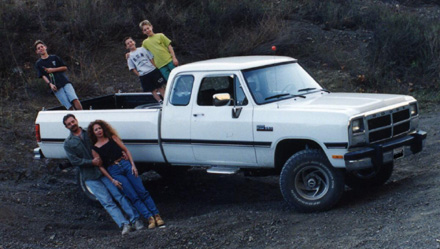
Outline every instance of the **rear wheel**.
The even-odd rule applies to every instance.
[[[94,202],[96,202],[98,201],[91,190],[86,184],[80,170],[77,170],[77,182],[79,187],[81,191],[85,196],[88,199]]]
[[[280,177],[280,188],[283,196],[287,203],[293,208],[298,211],[303,212],[324,211],[329,209],[337,203],[341,197],[344,189],[344,177],[341,171],[332,167],[324,153],[319,150],[309,149],[298,152],[288,159],[283,168]]]
[[[380,167],[372,169],[368,169],[355,171],[347,172],[345,179],[345,183],[350,187],[354,189],[359,189],[371,187],[377,187],[383,185],[387,181],[388,181],[392,174],[394,166],[393,162],[392,162],[380,166]]]

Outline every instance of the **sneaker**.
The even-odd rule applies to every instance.
[[[122,230],[122,235],[124,235],[130,232],[131,230],[131,226],[128,224],[124,224]]]
[[[144,228],[144,226],[143,222],[139,219],[135,221],[134,225],[134,229],[136,230],[140,230]]]
[[[158,214],[154,216],[157,226],[163,226],[165,224],[163,220],[162,219],[159,214]]]
[[[148,229],[152,229],[156,227],[155,220],[152,215],[151,217],[149,217],[148,221],[149,225],[148,223]]]

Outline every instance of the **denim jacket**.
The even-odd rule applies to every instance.
[[[84,180],[93,180],[97,179],[102,176],[102,174],[97,166],[92,165],[92,158],[93,160],[92,151],[92,143],[86,131],[81,128],[82,132],[81,134],[82,140],[80,137],[76,136],[71,133],[64,142],[64,149],[69,160],[73,166],[78,166],[80,170]]]

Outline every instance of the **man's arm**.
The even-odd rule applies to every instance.
[[[55,92],[58,90],[56,86],[54,85],[56,84],[51,83],[49,79],[44,75],[42,77],[45,82],[49,85],[51,89]]]
[[[41,78],[48,84],[52,83],[50,81],[47,77],[48,76],[43,75]]]
[[[62,67],[50,68],[44,68],[45,71],[50,74],[50,73],[61,72],[67,71],[67,66],[60,66]]]
[[[99,169],[103,175],[109,179],[115,186],[121,189],[122,189],[122,183],[121,183],[112,177],[105,168],[101,165],[98,165]],[[99,154],[94,150],[92,150],[92,156],[95,158],[100,158]]]
[[[136,75],[139,77],[139,72],[135,69],[130,70]]]
[[[139,77],[139,73],[136,69],[136,66],[133,61],[129,58],[127,58],[127,63],[128,69],[134,73],[135,75]],[[131,53],[127,53],[129,57],[130,54]]]
[[[48,74],[52,73],[63,72],[67,71],[67,67],[63,60],[59,57],[55,55],[54,54],[53,59],[55,62],[54,67],[48,68],[44,68],[44,69]]]
[[[179,63],[176,57],[172,46],[171,47],[171,43],[168,47],[169,52],[172,57],[173,62],[174,66],[178,66]]]
[[[68,159],[72,165],[82,167],[94,167],[93,164],[93,160],[91,159],[87,159],[78,157],[72,148],[68,146],[64,145],[64,149],[66,153]]]
[[[156,68],[157,68],[156,63],[155,65],[154,59],[150,59],[151,64]]]
[[[37,72],[38,77],[43,79],[45,82],[45,83],[49,85],[53,92],[57,91],[57,89],[55,85],[51,83],[48,77],[48,76],[45,75],[46,69],[46,68],[42,66],[39,62],[38,60],[35,65],[35,68]]]

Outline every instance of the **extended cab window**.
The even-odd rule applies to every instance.
[[[193,88],[194,77],[191,75],[181,75],[176,77],[175,83],[173,86],[170,102],[173,105],[180,106],[184,106],[188,105],[191,97],[192,88]]]
[[[237,76],[233,75],[228,76],[218,76],[206,77],[202,80],[197,99],[197,104],[201,106],[213,106],[213,95],[220,93],[228,93],[234,101],[235,101],[235,105],[246,105],[247,101],[246,97],[243,91]],[[232,106],[234,103],[231,103]]]

